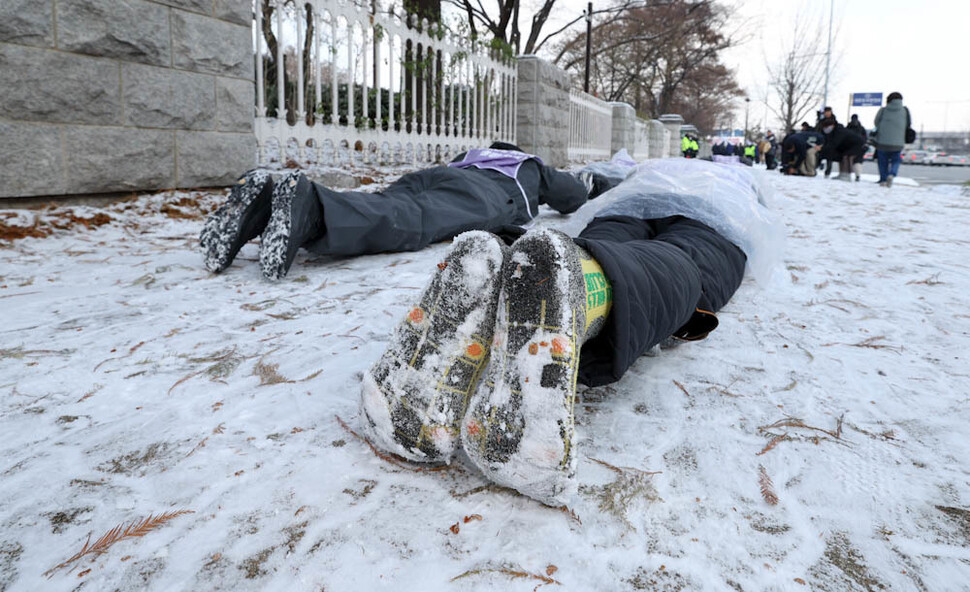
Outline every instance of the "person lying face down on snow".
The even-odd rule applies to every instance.
[[[742,281],[746,265],[761,283],[780,267],[784,229],[776,217],[762,205],[762,192],[752,170],[695,160],[666,159],[642,162],[622,183],[602,195],[599,211],[571,217],[592,218],[575,239],[553,229],[529,230],[509,246],[494,234],[478,231],[459,235],[422,294],[396,328],[383,355],[363,377],[360,402],[362,430],[376,446],[416,462],[450,463],[460,447],[488,479],[552,506],[566,505],[576,489],[577,452],[574,414],[577,383],[595,387],[618,381],[640,355],[671,336],[689,341],[705,338],[718,324],[714,313],[728,302]]]
[[[438,166],[404,175],[381,192],[334,191],[307,179],[300,171],[284,174],[275,182],[267,171],[256,170],[246,173],[232,189],[227,201],[206,220],[200,239],[207,269],[218,274],[229,266],[244,243],[260,235],[260,263],[263,274],[273,280],[284,277],[301,247],[318,254],[344,256],[372,253],[419,250],[434,242],[450,239],[467,230],[498,230],[505,226],[527,224],[537,215],[540,204],[547,204],[564,215],[575,211],[587,201],[593,189],[591,177],[560,172],[544,164],[537,156],[524,153],[514,145],[496,142],[490,149],[471,149],[446,166]]]

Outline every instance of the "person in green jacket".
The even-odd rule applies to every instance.
[[[756,148],[754,144],[747,144],[744,148],[744,154],[745,158],[750,159],[753,163],[756,158],[757,154]]]
[[[690,137],[687,135],[682,136],[682,155],[686,158],[690,158],[691,141]]]
[[[906,142],[906,131],[911,128],[911,119],[909,111],[903,104],[903,96],[898,92],[892,92],[887,97],[887,105],[878,110],[874,121],[876,129],[870,137],[875,139],[879,172],[879,182],[881,186],[891,187],[893,179],[897,176],[900,163],[900,154]]]

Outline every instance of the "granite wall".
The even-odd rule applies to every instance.
[[[683,117],[678,114],[664,114],[659,117],[659,120],[669,132],[669,157],[677,157],[681,156],[681,128],[684,123]]]
[[[516,123],[517,145],[525,151],[540,156],[546,164],[558,167],[566,165],[568,161],[569,123],[569,79],[564,70],[534,56],[523,56],[518,59],[518,75]]]
[[[0,5],[0,197],[46,196],[227,185],[255,162],[255,140],[253,135],[254,83],[250,2],[246,0],[1,0]]]
[[[517,143],[524,151],[539,155],[547,164],[559,167],[568,165],[569,133],[569,94],[570,82],[566,72],[551,64],[534,56],[521,56],[518,61],[517,120]],[[658,120],[639,120],[633,107],[628,104],[616,102],[612,104],[611,152],[624,148],[636,159],[680,156],[679,146],[680,128],[684,118],[677,114],[665,115]],[[638,120],[645,131],[637,133]]]

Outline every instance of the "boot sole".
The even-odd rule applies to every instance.
[[[364,377],[361,398],[361,414],[365,432],[376,445],[411,460],[425,462],[450,462],[458,442],[459,424],[467,406],[468,399],[488,361],[506,248],[496,236],[484,232],[472,231],[460,235],[419,300],[396,330],[384,355]]]
[[[527,234],[513,245],[504,276],[493,342],[492,360],[472,400],[461,427],[462,444],[470,460],[490,479],[549,505],[561,505],[574,493],[576,464],[574,408],[579,357],[585,321],[585,286],[577,248],[566,235],[551,230]]]
[[[252,209],[269,206],[260,202],[268,199],[267,191],[271,175],[263,171],[253,171],[245,175],[232,189],[226,202],[207,218],[200,236],[200,244],[203,250],[205,267],[214,273],[219,273],[228,267],[244,244],[261,233],[266,220],[255,220],[247,232],[243,221],[250,221],[254,213]]]
[[[278,280],[285,276],[292,261],[290,254],[291,207],[293,198],[298,181],[299,173],[289,173],[282,176],[276,184],[272,194],[272,212],[265,230],[262,235],[260,245],[260,264],[263,275],[271,280]]]

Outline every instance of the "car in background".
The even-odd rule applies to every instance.
[[[944,166],[970,166],[970,157],[963,155],[958,155],[950,154],[945,157],[944,162]]]
[[[924,158],[923,163],[930,166],[948,166],[949,164],[947,160],[948,154],[945,152],[932,152],[927,154]]]
[[[904,164],[925,164],[925,158],[930,154],[924,150],[911,150],[913,151],[908,151],[901,154],[901,162]]]

